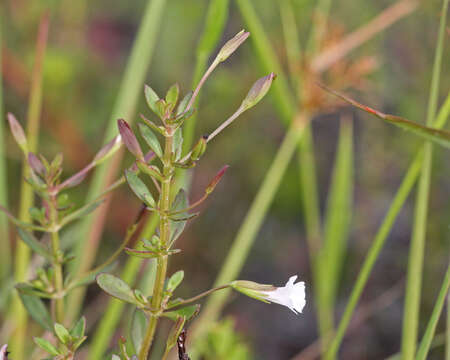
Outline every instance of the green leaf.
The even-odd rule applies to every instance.
[[[185,317],[186,321],[190,319],[198,313],[200,309],[200,304],[195,304],[197,305],[193,305],[185,307],[175,310],[167,312],[164,312],[163,315],[164,316],[176,322],[179,317]]]
[[[181,156],[182,150],[183,138],[182,129],[179,127],[175,132],[173,136],[172,151],[174,155],[175,153],[175,161],[179,160]]]
[[[47,352],[54,356],[56,356],[60,355],[60,354],[56,347],[50,343],[50,342],[45,339],[37,337],[34,337],[34,342],[41,348]]]
[[[186,319],[185,317],[178,317],[178,318],[172,327],[167,338],[166,344],[166,348],[165,353],[168,354],[171,349],[176,345],[178,338],[180,334],[183,329]]]
[[[175,222],[185,222],[189,220],[191,220],[196,217],[201,213],[197,212],[189,214],[185,213],[169,216],[170,219]]]
[[[71,213],[65,217],[61,220],[60,224],[61,228],[69,223],[84,217],[95,210],[96,208],[102,204],[104,200],[99,200],[92,203],[86,205]]]
[[[136,300],[133,292],[129,285],[119,278],[107,273],[103,273],[98,275],[96,279],[97,283],[106,293],[123,301],[137,305],[138,304]]]
[[[450,148],[450,132],[445,130],[441,130],[434,128],[428,127],[418,123],[416,123],[398,116],[391,115],[383,113],[360,103],[321,84],[320,85],[322,88],[345,101],[358,108],[402,129],[409,131],[425,139],[445,147]]]
[[[140,133],[148,145],[155,154],[160,158],[162,158],[163,154],[163,152],[160,144],[156,136],[152,131],[149,126],[143,123],[139,123],[138,125]]]
[[[188,105],[192,97],[193,93],[191,90],[190,92],[188,92],[180,102],[177,108],[176,115],[178,116],[182,114],[186,111]]]
[[[86,319],[84,316],[79,319],[79,320],[74,326],[71,330],[70,333],[73,337],[77,338],[81,338],[84,336],[86,327]]]
[[[55,323],[54,326],[54,331],[56,335],[61,342],[62,343],[66,345],[71,341],[71,337],[69,331],[62,325],[58,323]]]
[[[185,190],[181,188],[176,195],[172,204],[171,212],[174,212],[182,210],[188,207],[188,198]]]
[[[52,261],[53,257],[43,244],[40,243],[32,234],[25,230],[18,227],[17,231],[20,237],[28,247],[29,247],[35,252],[42,256],[49,261]]]
[[[36,296],[27,294],[21,291],[18,291],[19,296],[24,306],[32,318],[44,328],[47,330],[52,331],[53,329],[53,322],[49,313],[47,309],[41,299]]]
[[[174,292],[176,289],[181,283],[184,277],[184,272],[185,271],[181,270],[173,274],[170,278],[167,285],[167,291],[172,292]]]
[[[166,103],[172,105],[172,109],[175,106],[178,100],[179,94],[179,87],[178,82],[170,87],[166,94]]]
[[[136,173],[130,170],[125,170],[125,176],[127,181],[130,187],[137,197],[149,207],[155,207],[155,202],[150,192],[147,187],[142,180],[138,177]]]
[[[144,92],[147,104],[153,112],[159,116],[160,114],[156,104],[158,102],[159,98],[155,91],[149,86],[147,85],[145,85]]]
[[[135,309],[132,319],[131,324],[130,334],[133,345],[136,353],[139,353],[145,336],[148,321],[144,313],[138,309]]]

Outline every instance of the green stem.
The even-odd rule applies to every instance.
[[[41,18],[37,37],[35,62],[33,66],[29,99],[29,105],[27,115],[27,123],[26,132],[29,151],[36,152],[38,140],[42,101],[42,89],[43,63],[47,44],[49,23],[49,13],[44,13]],[[23,360],[24,356],[26,340],[25,337],[27,325],[27,314],[17,294],[13,297],[13,303],[11,311],[16,326],[16,330],[11,340],[11,350],[15,353],[14,357],[18,360]],[[24,158],[22,170],[22,181],[20,187],[20,192],[21,196],[19,208],[19,220],[26,222],[30,222],[29,208],[33,205],[34,196],[32,187],[25,180],[29,173],[28,161]],[[30,257],[30,249],[18,236],[15,258],[15,264],[14,269],[16,282],[22,282],[26,280],[27,271]]]
[[[3,97],[3,84],[2,73],[0,70],[0,205],[8,208],[7,172],[6,165],[5,142],[4,120]],[[5,279],[9,276],[11,269],[11,250],[7,218],[5,214],[0,214],[0,247],[2,250],[2,260],[0,266],[0,283],[2,284]],[[2,48],[3,26],[3,7],[0,7],[0,69],[2,69]]]
[[[64,318],[64,300],[62,296],[63,288],[63,275],[61,262],[60,255],[60,249],[59,232],[52,232],[51,235],[52,241],[52,245],[54,261],[53,265],[54,273],[54,284],[57,295],[58,293],[58,297],[55,301],[55,318],[58,323],[62,323]]]
[[[424,256],[428,210],[429,195],[431,179],[432,157],[432,145],[428,142],[425,146],[421,175],[417,192],[415,212],[408,264],[408,268],[403,321],[402,342],[402,359],[407,360],[413,359],[416,351],[419,320],[421,291]],[[433,70],[427,115],[427,125],[431,125],[435,119],[437,107],[443,50],[448,4],[450,0],[444,0],[442,7],[439,33],[438,37]]]
[[[171,186],[174,172],[174,168],[172,161],[173,133],[166,136],[163,163],[163,174],[164,178],[162,182],[159,205],[160,221],[159,231],[160,229],[160,242],[163,249],[169,244],[170,236],[170,220],[168,216],[170,211],[171,197]],[[155,309],[156,313],[151,315],[139,355],[139,360],[146,360],[152,345],[159,317],[162,310],[162,303],[164,296],[164,286],[167,272],[168,260],[168,256],[160,256],[157,260],[156,278],[153,289],[151,305],[152,309]]]
[[[416,360],[425,360],[427,357],[434,336],[438,321],[444,306],[445,301],[450,285],[450,266],[448,266],[445,276],[434,307],[424,335],[421,342],[416,356]]]
[[[209,295],[217,291],[230,287],[229,283],[228,285],[224,285],[213,288],[206,291],[195,296],[176,303],[173,307],[176,307],[183,306],[190,303],[195,302],[203,298],[204,297]],[[171,307],[167,308],[170,309],[171,309]]]

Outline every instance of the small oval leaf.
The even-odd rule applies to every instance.
[[[134,294],[132,290],[129,285],[119,278],[107,273],[103,273],[98,275],[96,279],[97,283],[104,291],[110,295],[128,303],[137,304]]]

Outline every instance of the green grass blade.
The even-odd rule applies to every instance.
[[[6,163],[5,143],[6,137],[4,122],[3,93],[3,83],[2,74],[0,70],[0,205],[8,208],[7,172]],[[8,221],[6,215],[2,213],[0,216],[0,247],[2,250],[2,260],[0,266],[0,284],[3,285],[3,283],[10,274],[11,270],[11,250],[8,227]],[[0,7],[0,69],[2,68],[3,16],[3,7]]]
[[[432,147],[431,143],[426,143],[424,151],[424,156],[416,201],[416,206],[411,239],[406,286],[405,301],[403,319],[402,344],[401,350],[403,359],[411,359],[415,356],[419,321],[421,289],[426,231],[429,195],[431,176],[432,154]],[[427,125],[431,125],[435,121],[437,107],[444,39],[445,39],[445,29],[447,14],[449,0],[444,0],[442,6],[440,26],[435,57],[427,115]]]
[[[143,85],[154,50],[166,0],[148,0],[138,33],[134,42],[117,98],[105,132],[104,143],[110,141],[117,133],[117,127],[116,122],[118,118],[124,118],[130,123],[134,121],[136,105],[143,89]],[[97,222],[101,223],[104,214],[108,207],[104,205],[104,208],[94,216],[87,217],[80,225],[80,234],[75,251],[75,259],[71,265],[71,269],[76,275],[88,270],[91,266],[96,254],[98,241],[91,241],[91,233]],[[109,181],[114,178],[118,170],[119,157],[107,160],[96,169],[87,195],[86,202],[92,201]],[[74,319],[78,313],[85,289],[81,288],[74,290],[69,300],[69,319]]]
[[[336,356],[357,304],[375,263],[380,253],[396,219],[418,177],[422,165],[423,149],[417,153],[406,174],[380,227],[368,252],[351,293],[350,297],[338,326],[335,336],[326,354],[326,360],[334,359]],[[441,108],[439,113],[433,125],[437,128],[442,128],[448,120],[450,113],[450,93],[449,93],[444,104]]]
[[[43,64],[47,46],[49,22],[49,13],[44,13],[41,18],[36,45],[36,54],[31,77],[31,85],[27,115],[26,135],[28,143],[28,148],[30,152],[37,152],[43,93],[42,91],[43,69]],[[27,314],[17,294],[15,294],[13,300],[12,306],[10,314],[14,319],[16,330],[11,340],[11,349],[14,353],[16,359],[21,360],[25,358],[26,341],[25,337],[27,328]],[[33,189],[25,180],[29,173],[29,169],[27,161],[23,159],[21,188],[20,189],[19,220],[26,222],[30,221],[29,209],[33,204],[34,196]],[[16,282],[22,282],[26,280],[30,255],[30,249],[18,236],[15,258],[14,273]]]
[[[324,223],[324,243],[319,256],[316,271],[319,278],[317,285],[317,295],[319,299],[319,306],[318,311],[320,331],[321,334],[326,334],[333,330],[333,316],[336,294],[340,279],[350,228],[352,214],[353,184],[353,128],[351,119],[343,119],[341,123],[341,127],[338,146],[332,179],[329,191],[326,213]]]
[[[450,291],[449,294],[447,296],[447,310],[446,323],[445,342],[445,348],[446,360],[450,360]]]
[[[219,286],[236,279],[240,272],[272,201],[281,182],[287,167],[295,151],[304,128],[304,124],[300,123],[291,125],[273,161],[243,222],[239,229],[218,276],[217,277],[214,286]],[[196,323],[194,333],[190,333],[197,338],[201,338],[211,322],[217,319],[229,294],[228,289],[212,294],[208,299]]]
[[[434,336],[438,321],[442,312],[447,294],[450,286],[450,266],[449,266],[446,273],[434,307],[430,318],[424,335],[421,342],[416,356],[416,360],[425,360],[427,357]]]
[[[194,88],[200,80],[206,69],[209,58],[217,46],[223,33],[228,16],[229,0],[211,0],[208,7],[205,21],[205,25],[197,48],[196,59],[196,63],[194,71],[194,75],[192,81],[192,87]],[[186,122],[184,129],[183,150],[185,154],[190,150],[193,143],[197,116],[194,116]],[[199,103],[199,97],[198,95],[196,102]]]
[[[114,332],[110,329],[116,329],[126,304],[116,299],[111,298],[107,305],[101,320],[95,332],[92,337],[92,341],[89,350],[88,360],[93,360],[102,359],[106,351]],[[119,278],[132,285],[135,280],[140,267],[142,263],[142,259],[130,256],[127,261],[125,266]],[[159,220],[157,215],[149,217],[140,237],[141,238],[150,239],[156,229]]]
[[[348,302],[343,315],[338,326],[335,337],[331,343],[326,354],[325,358],[329,360],[336,358],[337,352],[341,343],[354,311],[369,277],[371,272],[397,217],[414,185],[417,179],[422,163],[423,152],[422,151],[417,154],[409,168],[395,196],[367,254],[361,269],[358,273],[357,279],[353,288]]]

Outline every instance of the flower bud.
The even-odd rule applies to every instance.
[[[118,125],[119,131],[123,141],[127,148],[135,157],[139,159],[143,159],[143,153],[137,140],[135,136],[130,127],[126,121],[122,119],[118,119]]]
[[[245,30],[242,30],[227,42],[225,44],[220,50],[215,60],[215,62],[219,63],[225,61],[229,56],[233,54],[236,49],[247,39],[250,34],[249,32],[245,32]]]
[[[199,160],[206,150],[208,136],[207,135],[203,135],[205,136],[202,136],[194,147],[192,151],[190,156],[191,160],[195,161]]]
[[[34,153],[30,152],[28,154],[28,163],[33,171],[39,175],[43,177],[44,176],[46,172],[46,168],[45,167],[41,161]]]
[[[25,154],[28,152],[27,140],[24,131],[22,127],[15,117],[12,113],[8,113],[7,116],[10,128],[15,140]]]
[[[223,176],[229,167],[229,165],[225,165],[216,175],[210,183],[205,190],[205,193],[209,194],[214,191],[215,188],[220,181]]]
[[[270,88],[273,81],[276,77],[276,76],[273,72],[268,75],[264,77],[257,80],[252,87],[243,101],[241,107],[244,111],[249,109],[254,106],[266,95]]]

